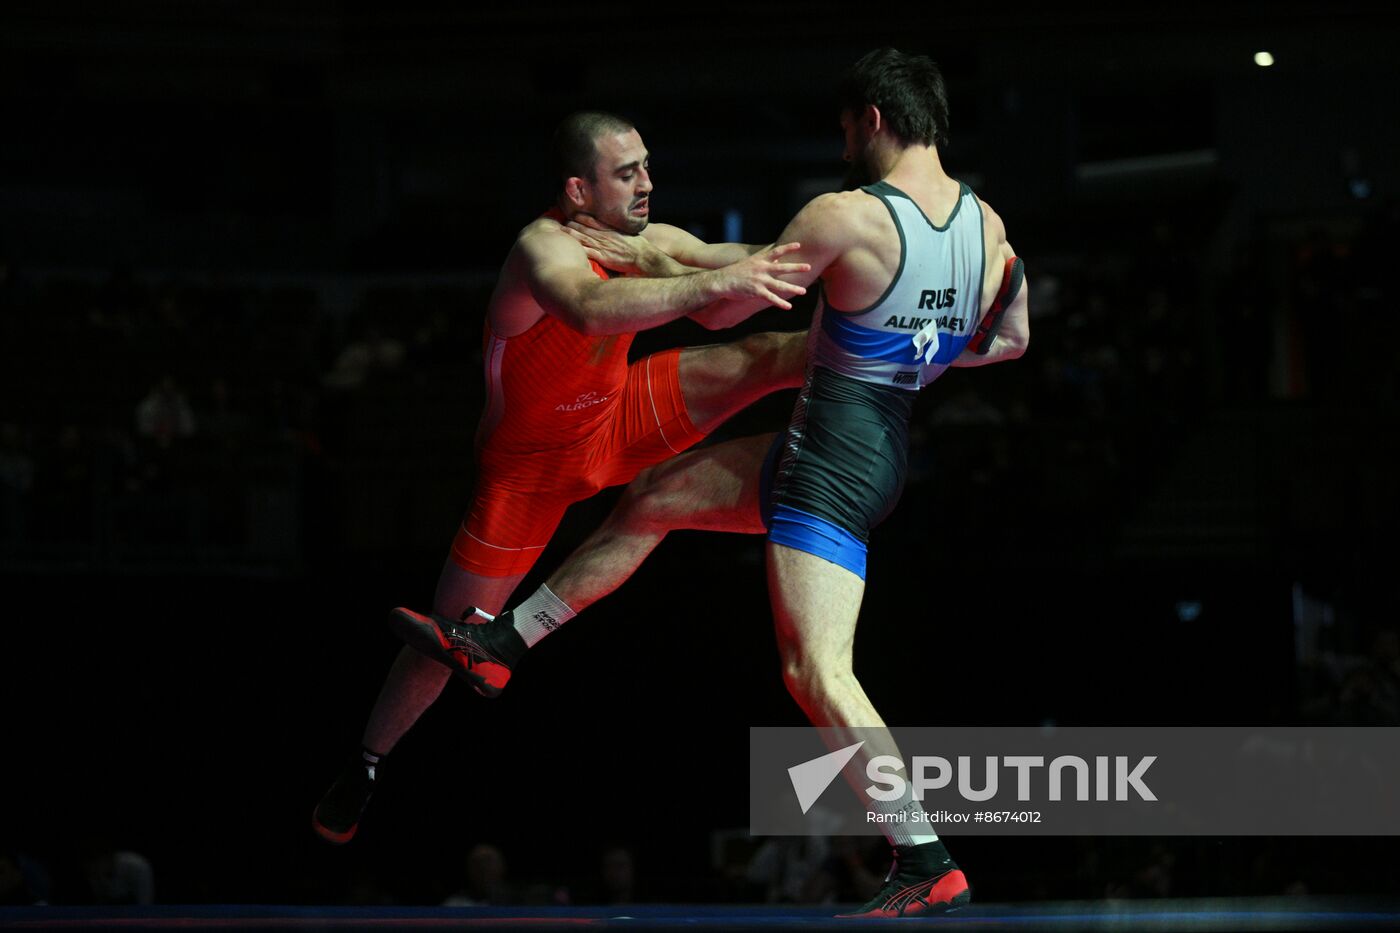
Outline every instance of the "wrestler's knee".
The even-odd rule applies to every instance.
[[[854,673],[849,663],[839,658],[825,657],[819,654],[807,651],[798,643],[779,645],[784,683],[793,699],[805,708],[820,704],[846,686],[854,684]]]
[[[686,481],[682,471],[668,470],[662,465],[643,469],[626,488],[617,508],[618,521],[626,526],[640,530],[669,530],[684,513]]]
[[[796,332],[765,332],[749,335],[739,340],[735,345],[738,350],[744,354],[751,366],[764,366],[775,369],[793,369],[795,364],[805,364],[806,330]]]
[[[771,361],[771,369],[774,381],[789,387],[801,385],[805,374],[807,358],[806,348],[808,332],[804,330],[793,332],[772,332],[752,336],[765,339],[755,349]]]
[[[806,331],[800,332],[765,332],[747,335],[737,340],[706,349],[709,354],[704,359],[703,373],[718,385],[731,389],[739,388],[751,391],[756,388],[771,390],[801,385],[805,373],[806,357]]]

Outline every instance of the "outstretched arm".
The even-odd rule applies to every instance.
[[[684,229],[664,224],[650,224],[642,235],[648,240],[671,257],[685,266],[714,269],[739,261],[768,248],[773,244],[706,243]]]
[[[584,334],[599,335],[633,332],[661,325],[720,299],[747,299],[790,309],[787,298],[805,293],[803,286],[781,279],[804,272],[809,267],[787,258],[800,244],[787,244],[718,269],[666,278],[618,278],[602,280],[591,271],[582,245],[556,229],[538,228],[524,232],[515,247],[532,295],[543,309]]]
[[[606,226],[589,215],[580,213],[564,226],[564,230],[583,246],[589,258],[611,270],[650,277],[668,277],[693,273],[702,269],[715,269],[737,262],[768,248],[771,244],[761,246],[735,243],[707,244],[682,229],[660,224],[652,224],[640,235],[625,234]]]

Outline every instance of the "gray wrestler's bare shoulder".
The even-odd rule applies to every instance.
[[[819,223],[840,224],[844,226],[879,218],[886,213],[884,207],[878,199],[858,190],[826,193],[818,196],[808,203],[803,211],[812,220]]]
[[[994,235],[997,243],[1006,241],[1006,234],[1004,224],[1000,217],[985,200],[977,198],[988,231]]]
[[[859,189],[822,195],[827,199],[824,209],[824,217],[833,225],[844,231],[849,243],[866,243],[880,239],[887,235],[891,227],[889,210],[880,199]]]
[[[862,191],[856,190],[833,192],[822,194],[813,199],[809,206],[823,210],[835,212],[862,211],[869,205],[879,206],[879,200]]]

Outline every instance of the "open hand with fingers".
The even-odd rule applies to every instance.
[[[787,299],[806,294],[806,287],[783,280],[779,276],[809,272],[811,268],[809,263],[785,261],[781,258],[801,249],[801,244],[794,242],[773,246],[716,271],[722,276],[720,287],[723,297],[736,300],[761,299],[787,311],[793,307]]]

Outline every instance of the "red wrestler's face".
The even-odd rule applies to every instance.
[[[638,132],[634,129],[624,133],[601,136],[595,142],[597,154],[594,166],[594,176],[584,188],[584,202],[582,209],[603,223],[623,233],[640,234],[649,223],[649,195],[653,188],[649,171],[649,155]]]

